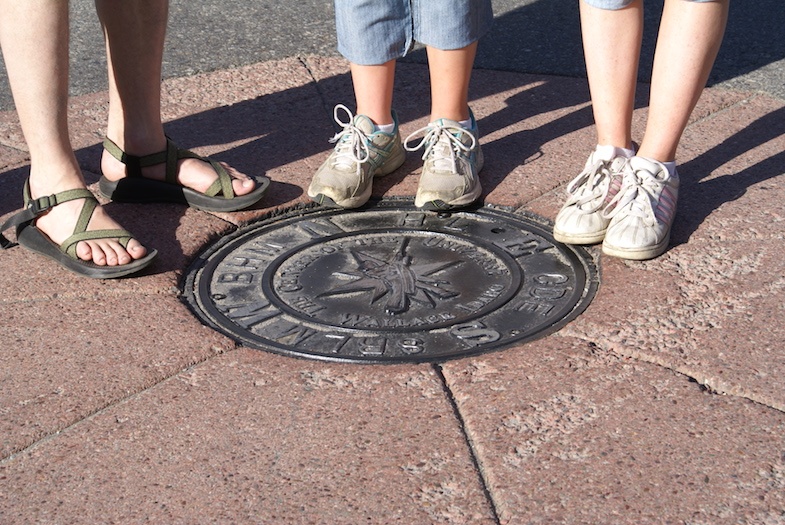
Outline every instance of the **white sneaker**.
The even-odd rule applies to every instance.
[[[424,147],[425,151],[422,157],[425,162],[422,170],[414,205],[422,209],[439,211],[469,205],[480,197],[482,190],[478,175],[484,161],[478,138],[479,134],[474,116],[470,111],[472,127],[469,131],[461,126],[459,122],[447,119],[440,119],[409,135],[404,142],[404,148],[408,151],[414,151]],[[409,142],[417,135],[426,132],[423,139],[414,146],[409,146]]]
[[[397,115],[392,112],[395,128],[391,133],[377,131],[371,119],[364,115],[353,116],[349,109],[339,103],[334,110],[334,120],[344,128],[331,139],[336,145],[332,153],[317,171],[307,191],[309,197],[320,204],[345,208],[353,208],[360,207],[368,201],[371,195],[373,177],[387,175],[402,165],[405,160],[406,153],[402,146],[399,132]],[[349,117],[348,121],[342,121],[337,114],[342,109]]]
[[[669,242],[671,229],[676,211],[679,183],[679,178],[676,172],[671,175],[663,164],[637,156],[630,159],[624,171],[622,188],[606,208],[604,215],[610,220],[602,247],[603,252],[609,255],[626,259],[641,260],[650,259],[658,256],[666,250]]]
[[[569,197],[556,217],[553,231],[556,241],[571,244],[594,244],[603,241],[610,220],[603,215],[603,211],[619,191],[622,181],[622,171],[627,161],[622,149],[604,145],[596,148],[589,157],[582,172],[567,186]]]

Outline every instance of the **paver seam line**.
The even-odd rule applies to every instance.
[[[321,88],[320,84],[306,58],[298,55],[297,58],[310,77],[319,96],[321,104],[326,114],[336,131],[340,131],[336,128],[336,124],[332,119],[333,111],[327,104],[327,98]]]
[[[688,367],[670,365],[663,361],[632,349],[626,352],[626,347],[620,348],[614,345],[604,345],[574,332],[566,333],[564,331],[553,335],[563,337],[576,338],[618,357],[627,358],[657,366],[682,376],[698,384],[710,394],[729,396],[746,400],[770,409],[785,413],[785,404],[773,399],[750,392],[739,385],[733,385],[716,378],[706,376]]]
[[[726,105],[721,106],[702,117],[689,122],[684,131],[694,126],[716,117],[717,116],[734,109],[737,107],[745,105],[764,95],[759,92],[750,92],[748,95],[741,99]],[[721,88],[717,89],[730,93],[738,93],[738,92]]]
[[[29,151],[25,149],[23,149],[19,147],[0,139],[0,146],[7,148],[16,152],[26,154],[26,160],[28,164],[29,162]]]
[[[498,507],[486,478],[484,468],[477,452],[473,441],[466,427],[466,423],[440,364],[437,363],[432,365],[436,375],[441,383],[444,393],[452,408],[454,416],[457,420],[468,449],[472,463],[476,472],[483,492],[491,510],[494,522],[498,525],[502,525],[499,515]]]
[[[35,296],[26,298],[0,299],[0,306],[12,306],[16,304],[21,304],[42,303],[52,301],[63,301],[83,299],[83,298],[92,299],[100,295],[101,299],[108,298],[121,298],[133,295],[138,295],[141,290],[126,289],[128,290],[111,290],[107,291],[101,290],[100,293],[93,291],[81,293],[79,292],[59,293],[52,296]],[[175,297],[179,297],[181,292],[173,286],[171,287],[157,287],[147,288],[142,291],[144,295],[162,295]]]
[[[167,383],[175,379],[179,376],[216,358],[237,351],[240,347],[239,343],[234,343],[233,347],[227,350],[220,350],[215,347],[215,353],[190,363],[186,366],[144,387],[125,396],[110,401],[86,415],[44,436],[0,459],[0,467],[9,464],[18,457],[23,455],[54,439],[61,434],[93,419],[113,408],[121,405],[159,386]]]

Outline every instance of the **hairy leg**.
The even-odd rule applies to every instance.
[[[161,118],[161,73],[166,27],[168,16],[168,0],[140,0],[120,2],[112,0],[95,0],[96,8],[103,27],[107,51],[110,103],[107,136],[127,153],[140,156],[163,151],[167,145]],[[188,159],[180,162],[178,177],[182,184],[198,191],[205,191],[218,176],[208,164],[198,160]],[[105,151],[102,158],[102,171],[109,180],[117,180],[125,175],[125,167]],[[247,194],[255,188],[255,182],[227,166],[228,172],[234,176],[233,187],[237,195]],[[166,169],[162,165],[145,169],[145,176],[164,179]]]
[[[31,156],[30,183],[32,196],[35,198],[86,186],[70,143],[67,116],[68,90],[68,0],[0,0],[0,39],[18,115]],[[100,265],[119,265],[144,257],[148,251],[137,241],[133,239],[125,249],[113,238],[81,242],[77,245],[77,255],[84,260],[90,260]],[[56,243],[60,244],[72,233],[83,203],[82,199],[58,205],[36,221],[36,226]],[[99,207],[88,225],[88,230],[120,228],[117,224]]]

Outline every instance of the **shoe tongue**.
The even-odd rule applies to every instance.
[[[455,168],[452,152],[452,145],[448,137],[441,135],[439,141],[433,145],[433,166],[435,170],[452,172]],[[436,120],[431,124],[435,127],[443,127],[448,128],[442,131],[456,136],[456,133],[450,129],[455,127],[462,129],[458,122],[448,119],[443,118]],[[463,140],[463,133],[460,133],[458,139]]]
[[[439,126],[448,128],[444,131],[456,137],[463,143],[467,145],[471,143],[471,139],[469,136],[469,130],[462,126],[460,122],[449,119],[443,118],[433,122],[433,126]],[[456,131],[457,130],[463,130],[463,133]]]
[[[353,143],[349,135],[344,135],[339,146],[341,153],[335,158],[334,167],[339,170],[354,171],[357,166],[357,162],[355,156],[358,152],[352,152],[350,147]],[[353,125],[365,134],[370,136],[376,129],[372,121],[366,115],[356,115],[353,120]]]
[[[630,165],[635,172],[640,170],[648,172],[655,175],[661,171],[667,171],[667,169],[660,163],[656,161],[641,157],[635,157],[630,158]]]
[[[376,131],[376,127],[370,118],[364,115],[357,115],[354,119],[354,125],[366,134],[370,135]]]
[[[458,122],[450,119],[442,118],[433,122],[433,126],[439,126],[449,128],[456,128],[464,130],[466,129]]]

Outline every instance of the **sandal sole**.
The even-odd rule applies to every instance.
[[[262,176],[257,176],[253,178],[257,186],[251,193],[227,199],[222,197],[211,197],[186,187],[157,180],[141,178],[124,178],[117,181],[110,181],[102,175],[99,181],[99,191],[105,197],[115,202],[132,203],[149,203],[162,202],[183,204],[199,210],[213,212],[229,212],[241,210],[251,206],[261,200],[266,192],[271,182],[269,178]]]
[[[29,225],[17,230],[17,244],[31,251],[52,259],[61,266],[81,276],[103,279],[109,279],[123,277],[137,272],[149,266],[157,255],[157,250],[151,250],[145,257],[120,266],[100,266],[91,262],[75,259],[62,252],[47,236],[33,225]]]

